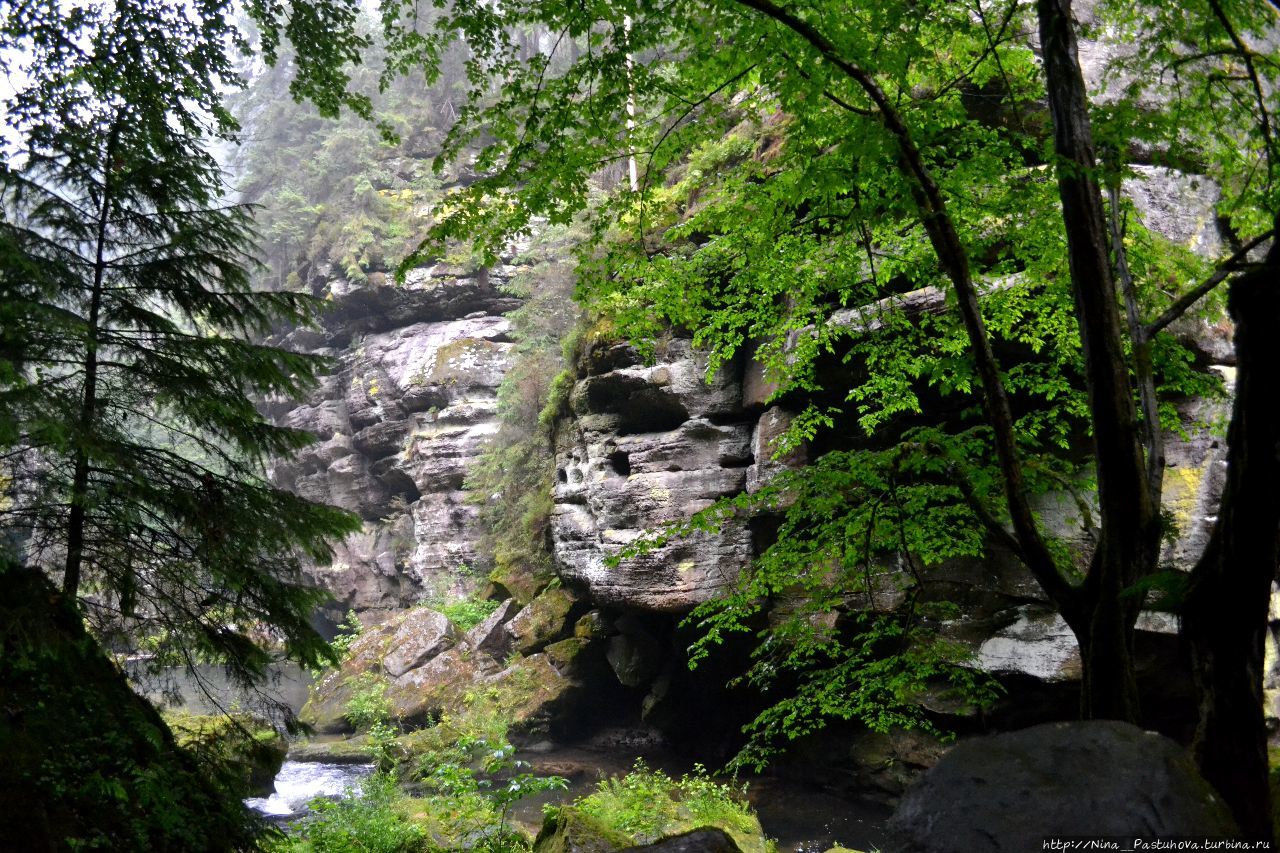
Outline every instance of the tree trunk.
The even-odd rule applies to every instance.
[[[89,309],[86,324],[83,391],[77,426],[78,442],[74,456],[67,534],[67,551],[61,591],[65,597],[74,600],[80,587],[84,557],[85,530],[87,523],[89,472],[90,463],[88,446],[97,416],[99,325],[105,284],[107,233],[112,207],[112,173],[118,141],[118,127],[113,126],[103,156],[103,178],[96,230],[96,241]]]
[[[1229,434],[1228,474],[1217,522],[1208,547],[1192,573],[1181,628],[1189,649],[1200,717],[1193,749],[1202,772],[1224,797],[1245,834],[1262,839],[1273,838],[1268,787],[1268,762],[1262,687],[1265,635],[1271,590],[1280,554],[1277,533],[1280,521],[1280,420],[1274,383],[1280,369],[1280,260],[1274,248],[1267,265],[1236,280],[1231,284],[1229,307],[1236,325],[1237,383]]]
[[[1113,719],[1140,722],[1140,703],[1134,663],[1134,626],[1140,608],[1122,599],[1117,590],[1098,599],[1075,624],[1070,624],[1079,644],[1082,666],[1080,713],[1082,719]],[[1118,570],[1105,571],[1109,577],[1118,577]]]
[[[1136,684],[1132,666],[1133,627],[1142,602],[1122,599],[1125,589],[1155,569],[1159,542],[1159,515],[1151,496],[1122,338],[1123,327],[1109,252],[1109,232],[1104,213],[1089,115],[1089,102],[1079,62],[1069,0],[1038,0],[1037,9],[1049,107],[1053,119],[1058,188],[1067,240],[1073,292],[1084,357],[1095,449],[1101,534],[1092,565],[1081,590],[1079,613],[1063,613],[1080,641],[1084,674],[1082,716],[1139,722]]]

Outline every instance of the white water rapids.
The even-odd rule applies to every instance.
[[[275,780],[275,789],[269,797],[248,798],[244,801],[248,807],[268,817],[279,818],[297,816],[304,814],[310,801],[318,797],[342,797],[349,790],[357,787],[360,781],[372,773],[373,764],[341,764],[314,762],[285,761]]]

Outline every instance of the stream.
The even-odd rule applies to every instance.
[[[877,849],[889,809],[850,800],[792,781],[765,776],[750,781],[746,795],[756,810],[766,834],[778,842],[778,850],[820,853],[836,845],[860,849]],[[543,804],[567,802],[594,791],[597,781],[610,775],[625,775],[634,759],[618,751],[566,746],[555,746],[517,756],[531,764],[535,773],[562,776],[569,781],[568,789],[528,797],[513,806],[510,819],[534,834],[541,823]],[[281,823],[306,815],[308,803],[316,797],[342,797],[373,771],[373,765],[287,760],[275,780],[275,790],[269,797],[249,798],[245,804],[272,820]],[[691,769],[675,755],[649,752],[643,757],[649,766],[677,777]]]
[[[767,835],[777,840],[779,850],[820,853],[837,844],[856,849],[877,849],[891,809],[839,796],[795,780],[766,776],[750,780],[747,793]],[[548,792],[519,801],[513,808],[511,818],[535,834],[541,822],[543,803],[567,802],[592,792],[601,778],[625,775],[639,756],[650,766],[676,778],[693,769],[686,757],[647,745],[639,748],[625,737],[612,738],[606,735],[583,745],[537,744],[520,750],[517,757],[530,763],[537,774],[562,776],[568,780],[568,790]],[[341,797],[372,772],[373,764],[287,760],[275,779],[275,790],[270,796],[246,799],[246,805],[275,822],[283,824],[306,815],[310,801],[318,797]],[[253,700],[231,689],[216,667],[201,668],[198,680],[181,669],[164,673],[163,687],[136,676],[135,681],[153,700],[199,713],[214,713],[221,707],[253,707]],[[294,665],[278,666],[266,693],[297,711],[305,700],[311,677]]]

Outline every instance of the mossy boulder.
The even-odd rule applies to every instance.
[[[299,716],[301,721],[323,734],[349,733],[355,729],[346,715],[348,707],[357,694],[374,680],[388,683],[388,697],[393,703],[393,715],[410,722],[425,718],[434,703],[451,698],[451,693],[441,696],[442,688],[418,697],[415,692],[424,680],[423,668],[449,676],[444,687],[469,680],[473,668],[463,668],[465,648],[452,655],[463,634],[441,614],[426,608],[415,608],[364,632],[354,640],[339,667],[326,673],[313,684]]]
[[[488,578],[492,585],[522,606],[527,605],[541,592],[554,577],[554,572],[545,568],[530,568],[525,562],[499,559],[496,566],[490,572]]]
[[[163,716],[178,745],[197,755],[202,761],[223,766],[228,777],[236,786],[240,797],[268,795],[273,790],[274,780],[285,758],[288,747],[279,732],[265,720],[247,714],[221,715],[200,715],[181,712],[167,712]]]
[[[627,834],[609,826],[603,821],[570,806],[565,806],[548,813],[534,843],[533,853],[610,853],[632,846],[632,840]]]
[[[575,597],[564,588],[554,587],[545,590],[536,597],[509,622],[507,627],[513,638],[515,650],[523,654],[528,654],[540,650],[548,644],[567,633],[568,621],[576,603]]]
[[[583,652],[588,648],[589,644],[587,640],[576,637],[572,637],[547,645],[543,652],[556,670],[562,673],[567,673],[573,671]]]
[[[554,658],[550,652],[517,657],[504,668],[486,653],[474,649],[465,639],[392,678],[377,653],[393,652],[401,620],[393,620],[390,629],[361,636],[352,647],[353,655],[336,671],[327,674],[314,685],[299,718],[322,733],[343,733],[355,730],[347,715],[354,699],[369,690],[379,690],[390,706],[390,716],[401,726],[412,728],[433,725],[442,715],[462,709],[482,695],[498,706],[517,734],[543,731],[560,710],[571,702],[579,685],[573,674],[573,662],[579,658],[584,641],[570,640],[567,645],[555,644]]]
[[[365,630],[353,641],[339,667],[323,674],[310,688],[308,697],[299,714],[300,721],[323,734],[338,734],[353,732],[353,727],[345,715],[347,706],[360,688],[361,681],[368,673],[379,677],[383,670],[383,661],[406,613],[399,618]]]
[[[218,774],[178,744],[157,710],[131,690],[126,680],[84,628],[81,617],[40,572],[9,565],[0,560],[0,768],[0,839],[21,846],[6,849],[61,851],[69,849],[223,851],[253,848],[258,824]]]
[[[442,613],[423,607],[412,610],[397,620],[399,626],[388,643],[382,662],[383,669],[390,677],[395,678],[426,663],[444,651],[455,646],[462,636],[457,627]]]
[[[743,788],[715,781],[701,772],[675,779],[659,770],[651,770],[639,762],[627,776],[600,781],[595,792],[558,810],[557,820],[545,822],[539,838],[554,846],[557,830],[579,826],[589,829],[608,829],[609,835],[598,832],[585,838],[626,838],[617,850],[648,849],[678,851],[702,850],[729,853],[775,853],[775,845],[766,837],[754,811],[746,800]],[[549,850],[562,849],[550,845]]]

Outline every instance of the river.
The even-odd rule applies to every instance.
[[[889,809],[852,800],[789,780],[765,776],[749,781],[746,795],[756,811],[766,834],[778,842],[778,850],[818,853],[836,845],[865,850],[876,849],[882,841],[883,826]],[[569,781],[568,789],[526,798],[512,807],[511,819],[534,833],[541,822],[543,804],[568,802],[592,792],[600,778],[627,773],[636,757],[628,753],[567,746],[558,746],[517,756],[529,762],[537,774],[562,776]],[[341,764],[287,760],[276,778],[275,791],[270,797],[247,799],[248,806],[278,822],[304,815],[312,798],[348,795],[373,769],[371,764]],[[649,766],[677,777],[691,768],[677,756],[650,751],[643,757]]]

